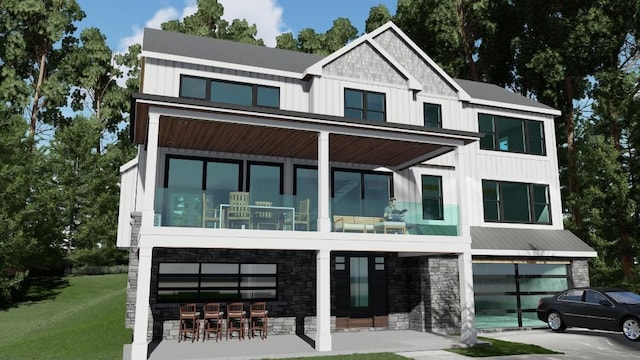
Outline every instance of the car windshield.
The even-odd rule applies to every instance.
[[[637,294],[632,292],[626,291],[610,291],[612,292],[607,292],[605,293],[616,301],[616,302],[624,304],[640,304],[640,295]]]

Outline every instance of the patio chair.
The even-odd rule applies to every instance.
[[[310,230],[310,199],[305,199],[300,201],[299,207],[295,214],[294,229],[296,229],[298,225],[304,225],[307,232]]]
[[[259,330],[261,339],[266,339],[268,332],[268,311],[266,308],[266,302],[256,302],[251,304],[250,308],[249,321],[249,334],[251,338],[255,337],[255,332]]]
[[[202,227],[207,227],[207,223],[213,223],[213,227],[217,227],[219,223],[220,219],[218,212],[219,212],[219,208],[213,207],[213,202],[211,201],[211,197],[207,197],[207,193],[203,193],[202,198]]]
[[[244,308],[244,304],[240,302],[236,302],[234,303],[230,303],[227,305],[226,324],[226,339],[228,340],[229,336],[233,337],[233,332],[238,332],[238,340],[244,339],[245,332],[246,320]]]
[[[249,228],[251,228],[251,219],[249,205],[249,192],[231,192],[229,195],[229,205],[226,216],[227,228],[229,228],[233,225],[241,224],[239,226],[245,225]]]
[[[207,303],[203,305],[203,319],[204,323],[203,334],[203,341],[210,338],[211,333],[215,333],[217,341],[222,339],[222,329],[223,313],[220,308],[221,307],[220,303]]]
[[[178,341],[187,340],[190,336],[192,343],[194,340],[199,341],[199,317],[197,312],[195,303],[190,303],[186,304],[181,304],[180,307],[179,330],[179,334]]]
[[[272,210],[262,208],[267,208],[272,206],[272,201],[256,201],[255,203],[256,207],[259,207],[254,213],[253,221],[257,229],[259,229],[266,226],[278,228],[278,224],[273,214]]]

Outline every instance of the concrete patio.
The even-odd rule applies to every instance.
[[[294,335],[272,335],[263,340],[258,337],[251,339],[238,340],[237,338],[215,342],[215,340],[178,342],[177,340],[167,340],[153,343],[149,345],[149,360],[173,360],[178,359],[193,360],[216,359],[253,359],[302,357],[360,353],[386,352],[401,353],[412,353],[445,349],[462,345],[457,337],[405,330],[403,331],[373,331],[332,333],[332,352],[318,352],[313,349],[313,334],[309,334],[307,338]],[[129,359],[130,346],[124,346],[124,359]]]

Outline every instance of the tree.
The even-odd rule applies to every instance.
[[[71,108],[75,111],[89,110],[102,126],[95,129],[99,134],[95,148],[99,154],[102,150],[102,142],[114,140],[103,138],[108,133],[115,134],[118,130],[119,125],[125,121],[124,115],[128,110],[129,103],[126,91],[118,86],[116,80],[122,77],[122,72],[116,65],[113,53],[106,43],[105,37],[95,28],[83,29],[80,35],[80,42],[71,47],[69,53],[61,63],[61,70],[74,86],[71,96]]]
[[[38,122],[59,125],[65,120],[60,110],[66,103],[70,89],[70,85],[57,70],[60,62],[76,40],[72,35],[76,29],[72,22],[82,20],[85,15],[75,0],[5,0],[0,8],[0,57],[3,66],[0,75],[0,98],[11,99],[10,106],[20,108],[29,115],[29,132],[31,137],[35,138]]]
[[[256,39],[257,31],[255,24],[251,25],[245,20],[234,19],[231,24],[221,18],[225,8],[215,0],[197,0],[197,6],[198,10],[193,14],[184,18],[182,22],[179,20],[171,20],[160,25],[163,30],[233,41],[264,46],[264,42],[260,39]]]
[[[291,33],[283,33],[276,38],[277,43],[276,47],[283,49],[292,50],[321,55],[328,55],[336,51],[357,37],[357,30],[347,18],[339,18],[334,20],[332,28],[323,34],[319,34],[310,28],[305,28],[300,31],[296,40]]]
[[[378,5],[370,9],[369,15],[365,23],[365,32],[369,33],[373,31],[379,27],[392,20],[392,17],[387,7],[383,5]]]

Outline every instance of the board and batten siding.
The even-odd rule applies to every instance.
[[[309,112],[344,117],[344,93],[345,89],[353,89],[367,91],[377,92],[385,94],[387,122],[393,123],[412,124],[411,119],[415,117],[415,108],[412,104],[412,93],[408,88],[378,84],[350,79],[324,76],[315,78],[310,93],[312,107]]]
[[[309,85],[306,81],[291,78],[237,70],[179,62],[150,58],[146,58],[144,73],[144,93],[150,94],[174,97],[178,97],[180,89],[180,75],[185,75],[243,83],[279,87],[280,91],[280,109],[294,111],[309,112],[309,97],[306,89]]]

